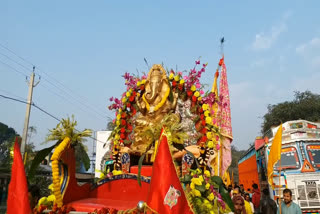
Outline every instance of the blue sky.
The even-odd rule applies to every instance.
[[[125,88],[121,75],[127,72],[148,71],[143,59],[146,58],[150,64],[164,63],[166,67],[181,70],[188,70],[193,67],[195,60],[201,55],[201,62],[208,62],[208,68],[202,79],[202,83],[211,85],[216,66],[220,57],[219,40],[223,35],[226,40],[224,50],[230,91],[234,145],[241,149],[246,149],[259,133],[263,115],[267,112],[267,104],[276,104],[293,98],[293,91],[310,90],[315,93],[320,93],[320,26],[319,1],[308,1],[308,5],[301,1],[197,1],[75,1],[5,0],[0,2],[0,43],[36,66],[36,74],[41,76],[41,81],[34,91],[34,103],[59,118],[74,114],[79,123],[79,129],[88,128],[95,130],[103,130],[108,122],[107,116],[113,117],[113,113],[107,110],[108,98],[112,96],[120,96]],[[27,86],[24,75],[29,75],[32,66],[6,49],[0,46],[0,94],[26,100]],[[0,98],[0,121],[14,128],[20,135],[22,132],[26,105]],[[33,140],[38,148],[43,148],[41,144],[49,130],[56,125],[56,121],[34,108],[31,113],[30,125],[38,127],[38,134]]]

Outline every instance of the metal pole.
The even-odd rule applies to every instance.
[[[280,157],[279,164],[279,214],[281,214],[282,210],[281,209],[281,159]]]

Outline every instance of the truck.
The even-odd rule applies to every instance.
[[[270,197],[278,203],[282,195],[283,189],[287,188],[292,191],[292,200],[299,205],[304,213],[320,213],[320,123],[303,120],[295,120],[283,123],[282,130],[281,166],[278,162],[274,167],[273,182],[272,186],[268,184],[268,174],[267,170],[268,162],[268,158],[273,140],[279,126],[271,128],[263,137],[257,137],[254,143],[238,161],[239,175],[239,183],[244,185],[245,190],[251,189],[253,183],[258,184],[260,190],[268,188],[270,193]]]

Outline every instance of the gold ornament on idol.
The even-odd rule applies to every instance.
[[[145,94],[143,94],[142,98],[146,105],[147,110],[150,112],[154,112],[160,109],[165,103],[170,93],[170,89],[168,89],[165,94],[161,101],[155,106],[151,106],[150,108],[150,105],[146,99],[145,96]]]

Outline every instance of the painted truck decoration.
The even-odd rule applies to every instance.
[[[268,157],[275,133],[279,127],[274,127],[268,132],[264,138],[260,137],[256,138],[255,143],[239,161],[238,165],[239,169],[239,182],[243,184],[246,189],[251,187],[252,183],[257,183],[261,189],[269,187],[272,199],[277,200],[279,196],[279,190],[281,191],[285,188],[291,189],[293,193],[293,200],[301,207],[304,212],[319,212],[320,208],[320,127],[320,123],[315,123],[304,120],[287,121],[283,125],[282,141],[280,186],[279,183],[279,163],[274,168],[275,173],[274,178],[274,189],[268,185],[267,178],[267,169]]]

